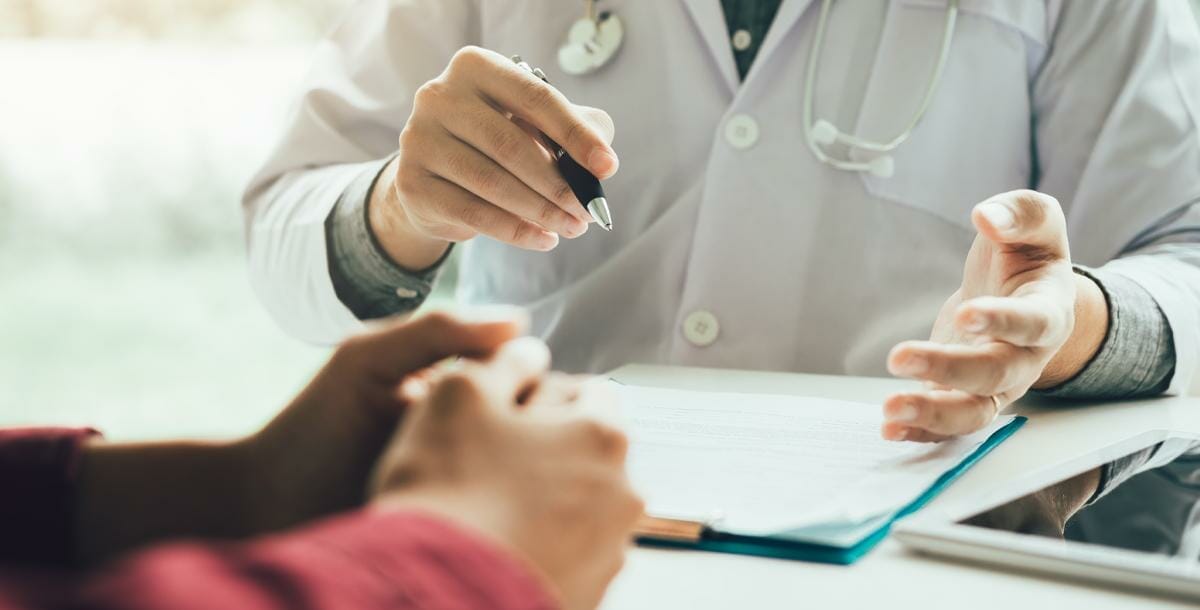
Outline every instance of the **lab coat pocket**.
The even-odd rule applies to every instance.
[[[944,70],[927,109],[907,139],[892,151],[894,170],[890,177],[862,174],[865,187],[876,198],[917,208],[969,229],[969,214],[973,205],[997,193],[1031,186],[1034,176],[1032,152],[1032,110],[1029,98],[1030,84],[1046,52],[1048,20],[1042,0],[961,0]],[[947,20],[947,0],[894,0],[887,13],[856,125],[858,136],[877,142],[892,141],[915,116],[932,84]],[[851,157],[862,162],[878,155],[853,150]]]

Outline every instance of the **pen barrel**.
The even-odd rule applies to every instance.
[[[562,154],[557,161],[558,168],[564,178],[582,206],[586,209],[588,203],[597,198],[602,198],[606,196],[600,181],[596,177],[566,154]]]

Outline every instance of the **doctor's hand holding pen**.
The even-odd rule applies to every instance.
[[[568,155],[601,180],[616,173],[619,162],[610,144],[615,133],[611,118],[601,110],[572,104],[560,92],[505,56],[483,49],[469,46],[457,52],[443,73],[417,90],[412,114],[399,138],[399,154],[381,174],[368,203],[368,220],[383,249],[402,267],[417,271],[433,265],[452,244],[481,234],[524,249],[547,251],[557,246],[560,236],[576,238],[586,231],[590,217],[557,168],[541,134],[558,143]]]
[[[882,435],[891,440],[934,441],[979,430],[992,422],[1000,411],[1033,388],[1051,388],[1072,378],[1088,364],[1106,338],[1109,321],[1105,296],[1094,281],[1072,270],[1065,218],[1059,203],[1053,197],[1032,191],[1015,191],[999,195],[977,205],[971,215],[978,234],[967,258],[961,287],[947,300],[935,322],[930,341],[906,341],[893,348],[887,361],[891,373],[927,382],[923,391],[893,395],[885,402]]]

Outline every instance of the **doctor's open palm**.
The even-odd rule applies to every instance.
[[[1076,289],[1099,289],[1072,271],[1064,213],[1055,198],[1031,191],[1015,191],[994,197],[976,206],[971,215],[978,234],[967,257],[961,286],[945,303],[938,316],[929,341],[907,341],[896,346],[888,357],[888,368],[894,374],[926,381],[925,390],[894,395],[885,402],[883,436],[893,440],[931,441],[976,431],[988,425],[1002,408],[1024,395],[1032,387],[1050,386],[1067,379],[1074,371],[1057,371],[1056,361],[1076,326]]]
[[[368,212],[371,228],[386,252],[401,266],[415,270],[433,265],[453,242],[463,241],[481,234],[521,248],[546,251],[557,246],[560,236],[575,238],[585,233],[590,217],[558,171],[549,152],[539,140],[539,131],[558,143],[574,159],[601,179],[613,176],[619,163],[611,145],[614,130],[611,118],[604,111],[572,104],[562,94],[498,53],[470,46],[457,52],[443,73],[423,86],[415,93],[413,111],[400,136],[398,155],[382,173],[371,195]]]

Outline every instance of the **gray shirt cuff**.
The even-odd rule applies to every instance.
[[[337,296],[360,320],[374,319],[410,312],[418,308],[429,295],[439,272],[450,251],[430,267],[419,271],[411,271],[398,266],[383,249],[370,229],[368,221],[368,205],[373,188],[379,176],[394,157],[390,157],[367,167],[346,189],[339,198],[325,223],[330,276]]]
[[[1101,467],[1097,490],[1087,504],[1093,504],[1134,476],[1140,473],[1145,465],[1154,457],[1161,445],[1160,443],[1122,457],[1106,464]]]
[[[1089,269],[1076,266],[1076,272],[1089,277],[1099,285],[1106,298],[1109,314],[1109,326],[1107,335],[1096,355],[1074,378],[1052,388],[1035,392],[1041,395],[1056,398],[1085,399],[1126,399],[1161,394],[1169,385],[1175,369],[1175,350],[1170,324],[1152,296],[1137,283],[1119,274],[1099,269]]]

